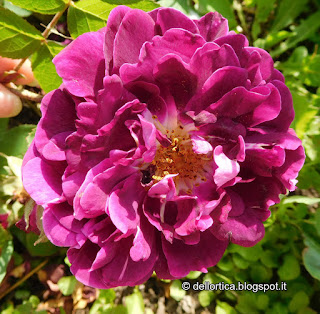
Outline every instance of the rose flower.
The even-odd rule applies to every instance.
[[[285,85],[283,75],[273,67],[273,60],[265,50],[249,46],[245,36],[228,31],[227,20],[217,13],[209,13],[198,20],[191,20],[179,11],[168,8],[160,8],[148,13],[120,5],[110,13],[106,28],[80,36],[53,59],[63,83],[60,88],[47,94],[42,102],[42,116],[33,142],[24,158],[23,179],[25,188],[38,205],[43,207],[43,229],[49,240],[57,246],[69,247],[68,254],[71,270],[78,280],[93,287],[106,288],[144,283],[155,270],[158,277],[169,279],[185,277],[190,271],[206,271],[220,260],[230,242],[247,247],[254,245],[264,237],[264,222],[270,215],[269,207],[279,201],[279,195],[295,189],[296,178],[305,158],[301,142],[289,127],[294,117],[291,94]]]

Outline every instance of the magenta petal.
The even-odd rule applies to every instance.
[[[75,216],[79,219],[96,217],[103,214],[108,210],[107,207],[109,195],[112,190],[117,184],[136,171],[135,169],[128,167],[117,166],[110,167],[110,160],[106,160],[90,170],[87,175],[85,180],[76,195],[74,201]],[[101,172],[99,174],[99,168]]]
[[[62,193],[61,184],[61,175],[55,168],[38,157],[30,160],[24,165],[23,171],[23,183],[26,190],[39,205],[43,205],[51,201],[60,197]]]
[[[264,124],[269,127],[273,128],[281,132],[282,131],[287,131],[290,125],[294,118],[294,113],[292,101],[292,97],[290,91],[287,86],[285,86],[283,82],[277,81],[273,81],[272,83],[278,90],[280,94],[281,98],[281,110],[278,116],[274,119],[269,122],[265,122]]]
[[[295,150],[286,150],[285,152],[286,158],[285,162],[282,167],[276,170],[277,175],[281,180],[285,186],[285,187],[291,191],[295,190],[295,186],[297,182],[296,178],[304,163],[305,159],[305,154],[304,150],[302,146],[301,146]]]
[[[98,251],[96,257],[92,263],[92,268],[91,266],[90,272],[100,269],[109,263],[114,259],[116,252],[116,245],[112,246],[108,245],[108,246],[105,245]]]
[[[108,204],[108,209],[110,217],[113,223],[121,232],[125,234],[129,231],[136,230],[137,226],[138,228],[139,218],[138,211],[140,211],[143,199],[146,194],[140,183],[140,174],[137,173],[132,175],[115,188],[115,190],[111,193]]]
[[[249,247],[254,245],[262,239],[264,235],[265,231],[263,224],[260,219],[256,218],[253,213],[254,213],[254,209],[246,209],[244,213],[240,216],[233,218],[230,217],[225,223],[221,224],[217,224],[213,225],[211,231],[218,239],[223,240],[228,240],[234,243],[245,247]]]
[[[179,11],[175,9],[171,8],[160,8],[157,12],[156,22],[155,26],[158,33],[162,34],[162,35],[168,30],[172,28],[181,28],[189,31],[196,34],[200,32],[199,31],[195,23],[191,20],[185,15]]]
[[[42,153],[42,150],[54,136],[58,137],[55,139],[59,139],[60,133],[67,134],[66,132],[71,132],[75,130],[74,120],[76,119],[75,109],[75,105],[73,102],[71,97],[63,90],[58,89],[47,94],[44,98],[41,105],[41,109],[43,116],[38,125],[37,130],[35,136],[35,143],[38,150]],[[65,145],[60,139],[59,143],[61,148],[65,149]],[[60,158],[58,156],[58,160],[61,159],[61,155]],[[51,160],[50,155],[48,156]]]
[[[301,141],[298,137],[297,139],[295,132],[291,129],[289,129],[287,133],[278,132],[262,133],[253,132],[248,136],[246,138],[246,143],[250,143],[254,144],[254,143],[270,145],[275,145],[275,144],[286,149],[292,150],[296,150],[300,145],[301,147]],[[260,131],[257,129],[252,129],[252,131]]]
[[[244,35],[240,34],[229,34],[226,36],[220,37],[214,40],[214,44],[215,43],[221,46],[225,44],[227,44],[231,46],[234,50],[240,61],[241,65],[243,65],[247,61],[249,53],[244,48],[248,46],[248,41],[246,37]]]
[[[272,176],[272,172],[278,167],[280,167],[284,164],[286,156],[285,150],[278,146],[274,146],[273,148],[265,149],[258,147],[254,149],[247,149],[246,156],[245,165],[248,165],[256,174],[267,177]]]
[[[148,192],[148,196],[153,197],[159,198],[163,198],[172,199],[176,192],[174,182],[172,178],[177,175],[166,175],[162,180],[155,184],[150,188]]]
[[[191,136],[192,143],[193,147],[193,151],[198,154],[208,154],[210,151],[211,153],[213,149],[210,143],[208,142],[203,138],[197,135],[193,135],[195,136]]]
[[[236,160],[231,160],[223,153],[222,148],[221,146],[217,146],[214,150],[214,160],[217,166],[217,169],[215,170],[214,177],[214,181],[217,185],[219,187],[236,177],[240,170],[240,167]]]
[[[51,204],[45,210],[43,214],[43,225],[44,231],[51,242],[57,246],[70,247],[79,247],[79,242],[84,244],[85,240],[84,235],[78,234],[81,229],[81,223],[75,219],[72,213],[72,207],[70,212],[70,208],[64,204]],[[77,235],[81,235],[81,239],[79,236]]]
[[[33,141],[28,148],[28,149],[23,159],[22,168],[27,164],[27,162],[35,158],[35,157],[39,157],[40,155],[35,146],[35,142]],[[23,169],[22,171],[22,179],[23,177]]]
[[[162,245],[164,253],[166,257],[170,274],[175,277],[184,277],[192,270],[207,272],[207,268],[214,266],[219,262],[228,244],[228,240],[219,240],[208,231],[204,231],[201,235],[199,243],[195,245],[186,245],[180,240],[174,240],[172,244],[163,239],[162,240]]]
[[[234,88],[238,86],[244,86],[247,81],[247,73],[244,69],[237,67],[230,66],[226,66],[215,71],[207,80],[204,84],[202,89],[190,100],[186,107],[186,110],[193,110],[197,113],[206,108],[212,103],[216,102],[225,94],[230,91]]]
[[[273,71],[273,65],[274,63],[269,53],[266,51],[260,48],[252,47],[246,47],[245,50],[251,53],[256,52],[261,56],[261,61],[259,65],[259,68],[262,75],[262,79],[267,81],[270,77]]]
[[[126,285],[133,286],[141,284],[145,282],[151,275],[153,271],[155,262],[157,257],[155,250],[153,250],[150,256],[147,260],[143,261],[144,260],[136,261],[132,260],[129,254],[129,251],[126,251],[126,254],[123,254],[123,245],[119,244],[117,259],[115,259],[103,268],[102,276],[102,280],[106,283],[106,288],[115,287],[122,285]]]
[[[65,152],[64,150],[66,145],[65,144],[66,138],[71,134],[70,130],[69,132],[66,132],[60,133],[52,137],[50,141],[44,146],[42,151],[43,157],[47,159],[47,160],[60,161],[66,160]]]
[[[245,205],[241,197],[238,193],[235,193],[231,188],[227,189],[227,193],[230,198],[231,202],[231,206],[232,206],[231,210],[228,215],[230,217],[234,217],[242,215],[245,209]]]
[[[197,84],[197,78],[189,71],[184,63],[180,57],[173,55],[166,55],[160,60],[153,71],[154,78],[161,84],[168,86],[169,90],[175,101],[177,108],[180,109],[188,102],[194,92],[195,88]]]
[[[239,59],[231,46],[227,44],[225,44],[220,47],[213,43],[208,43],[196,51],[192,58],[190,62],[190,71],[196,75],[198,79],[198,89],[201,89],[204,82],[208,79],[211,74],[220,68],[227,66],[234,66],[239,67],[240,65]]]
[[[157,36],[153,37],[152,42],[145,42],[141,49],[138,63],[134,65],[124,63],[120,69],[120,76],[124,83],[126,84],[132,81],[138,80],[152,81],[153,79],[153,70],[159,59],[168,54],[173,53],[181,58],[184,62],[188,62],[197,49],[201,47],[205,43],[203,39],[200,35],[195,35],[183,29],[170,29],[165,33],[163,37]]]
[[[110,75],[112,74],[113,63],[113,59],[114,41],[120,25],[123,19],[128,12],[132,10],[131,8],[124,6],[120,5],[111,11],[108,17],[104,46],[106,73]]]
[[[132,260],[136,262],[140,260],[145,261],[150,257],[153,248],[154,242],[155,231],[153,227],[148,221],[143,218],[140,222],[140,227],[138,227],[133,241],[133,245],[130,250],[130,256]]]
[[[250,90],[250,91],[243,87],[237,87],[233,89],[216,102],[212,104],[206,109],[219,116],[234,118],[251,112],[264,101],[267,99],[270,94],[270,89],[264,86],[263,86]]]
[[[269,88],[270,88],[270,92],[269,97],[260,104],[253,110],[252,114],[248,114],[246,117],[240,118],[240,121],[245,121],[244,124],[248,126],[255,126],[264,122],[269,121],[275,119],[279,115],[281,108],[281,100],[280,95],[277,89],[273,87],[272,83],[265,86]]]
[[[99,91],[98,99],[97,101],[99,109],[98,116],[96,120],[96,128],[102,127],[105,124],[109,123],[113,118],[115,113],[124,103],[125,91],[123,87],[121,79],[116,75],[106,76],[103,80],[103,89]]]
[[[154,125],[145,119],[141,116],[139,116],[139,117],[141,124],[143,134],[144,146],[146,148],[146,152],[143,155],[144,161],[146,162],[150,162],[154,159],[156,152],[156,129]]]
[[[92,257],[96,256],[97,252],[98,252],[99,248],[88,241],[79,249],[81,250],[73,248],[69,249],[67,255],[70,262],[72,264],[70,268],[71,272],[75,275],[78,280],[87,285],[95,287],[102,289],[106,289],[107,287],[105,283],[101,280],[102,278],[101,270],[94,271],[90,272],[91,266],[93,261]]]
[[[113,63],[114,71],[117,71],[123,63],[136,63],[138,60],[140,50],[143,44],[147,41],[151,40],[154,34],[154,22],[152,18],[146,13],[140,10],[129,10],[123,18],[120,25],[117,33],[115,37],[114,43],[113,56],[114,56]]]
[[[228,23],[227,19],[223,18],[218,12],[209,12],[200,19],[195,21],[195,22],[198,27],[200,31],[200,33],[207,42],[212,41],[217,38],[227,35],[229,29],[228,27]]]
[[[105,63],[103,55],[104,32],[92,32],[81,35],[64,49],[53,59],[53,63],[55,64],[57,72],[62,79],[69,92],[78,97],[94,97],[98,91],[98,90],[102,88],[102,82],[105,72]]]

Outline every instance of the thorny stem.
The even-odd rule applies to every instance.
[[[40,264],[32,270],[21,279],[0,295],[0,300],[15,289],[19,286],[34,274],[42,268],[48,263],[49,259],[46,259]]]

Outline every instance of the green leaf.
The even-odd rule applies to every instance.
[[[15,58],[24,58],[30,55],[39,48],[40,44],[43,39],[40,32],[23,19],[12,12],[4,8],[0,8],[0,55],[4,57]]]
[[[54,57],[59,53],[66,47],[54,41],[47,41],[46,44],[47,47],[50,52],[51,56]]]
[[[37,296],[33,295],[31,295],[29,299],[29,301],[32,305],[33,308],[37,308],[38,304],[39,306],[40,300]]]
[[[293,126],[299,138],[302,138],[306,133],[310,124],[311,124],[315,117],[318,111],[316,110],[310,109],[308,105],[306,103],[306,98],[297,94],[293,92],[292,94],[293,98],[295,111],[296,113],[296,117],[295,122]]]
[[[320,85],[320,74],[319,76],[320,70],[320,55],[312,55],[305,59],[305,63],[303,67],[304,79],[304,83],[307,85],[316,87]]]
[[[228,0],[213,1],[211,0],[198,0],[199,10],[201,13],[205,13],[213,11],[216,11],[226,18],[228,19],[229,25],[231,29],[235,27],[237,24],[233,11],[232,5],[230,1]]]
[[[23,17],[27,17],[31,15],[32,13],[31,11],[24,9],[18,6],[13,5],[11,2],[5,0],[3,6],[5,8],[11,11],[19,16]]]
[[[116,297],[115,291],[112,289],[100,289],[99,297],[98,299],[100,303],[107,304],[111,304],[114,300]]]
[[[233,307],[227,303],[225,302],[217,301],[217,305],[215,309],[215,313],[218,314],[235,314],[237,313]]]
[[[81,10],[76,7],[71,6],[68,11],[68,29],[72,37],[75,38],[82,34],[87,32],[96,31],[105,26],[106,24],[105,20],[103,20],[89,13],[85,12]]]
[[[144,303],[143,298],[139,290],[136,289],[134,293],[133,294],[126,297],[125,299],[125,303],[127,307],[128,310],[128,314],[144,314]]]
[[[265,282],[269,282],[272,276],[272,271],[268,268],[265,267],[261,265],[253,265],[250,270],[250,275],[251,277],[253,282],[261,283]]]
[[[41,243],[35,245],[35,242],[38,240],[39,236],[31,232],[26,234],[25,235],[25,245],[31,256],[49,256],[54,254],[60,249],[49,242]]]
[[[31,11],[36,12],[43,14],[54,14],[62,10],[65,6],[68,1],[64,0],[45,0],[47,1],[39,0],[10,0],[12,3],[20,7]]]
[[[13,246],[13,242],[14,241],[10,240],[5,243],[5,245],[1,248],[0,265],[0,284],[4,278],[6,274],[6,272],[7,266],[10,260],[14,249]]]
[[[162,7],[167,7],[174,8],[182,12],[187,15],[191,13],[197,15],[197,13],[193,10],[188,1],[174,0],[161,0],[156,2]]]
[[[303,252],[303,262],[305,267],[312,277],[316,278],[316,279],[320,280],[320,250],[318,250],[313,247],[308,247],[310,248],[305,248]]]
[[[109,15],[112,9],[113,9],[119,5],[126,5],[132,8],[140,9],[146,11],[150,11],[160,6],[152,1],[144,0],[137,1],[133,0],[123,0],[125,1],[113,0],[108,1],[102,0],[83,0],[73,4],[68,11],[68,28],[70,33],[73,38],[77,37],[85,32],[96,31],[105,26]]]
[[[242,256],[245,260],[253,262],[258,260],[263,250],[262,251],[261,245],[256,245],[252,247],[244,247],[236,245],[232,245],[229,248],[231,253],[232,252],[236,252]]]
[[[15,298],[19,300],[20,298],[20,300],[24,300],[28,299],[30,295],[30,291],[29,290],[21,289],[22,290],[17,290],[15,293]]]
[[[48,44],[43,44],[38,51],[33,54],[32,61],[32,66],[33,72],[40,85],[43,90],[47,93],[59,87],[62,83],[62,79],[58,75],[56,71],[55,67],[52,61],[53,58],[58,51],[63,49],[63,46],[53,42],[48,42]]]
[[[288,254],[289,255],[285,255],[283,263],[279,268],[277,272],[281,280],[283,280],[283,281],[296,279],[300,274],[300,266],[298,261],[294,255]]]
[[[28,146],[30,146],[35,136],[36,129],[36,125],[27,136],[26,139]]]
[[[207,291],[203,290],[205,291],[200,291],[198,295],[199,302],[202,307],[206,307],[210,305],[214,298],[214,294],[213,291]]]
[[[9,118],[0,118],[0,132],[2,132],[6,130],[8,126],[9,120]]]
[[[305,20],[297,27],[295,28],[293,36],[289,37],[284,43],[282,43],[278,49],[273,51],[270,53],[272,57],[278,56],[287,50],[292,48],[294,47],[300,42],[306,39],[314,33],[320,26],[320,11],[317,11],[317,12],[311,15]]]
[[[320,211],[318,211],[320,210],[316,211],[315,216],[315,226],[318,234],[320,237]]]
[[[57,285],[58,284],[60,290],[64,296],[67,296],[72,294],[74,290],[77,283],[77,281],[75,277],[73,276],[65,276],[67,277],[63,277],[58,281]]]
[[[225,255],[218,263],[217,266],[218,267],[222,270],[225,271],[231,271],[234,267],[234,266],[231,259],[229,257]]]
[[[278,256],[276,252],[269,250],[264,250],[260,258],[261,262],[267,267],[272,268],[277,268],[279,265],[278,260]]]
[[[24,124],[26,125],[21,125],[0,133],[0,151],[5,154],[9,156],[14,156],[22,158],[24,155],[28,147],[28,144],[26,139],[29,134],[36,126],[32,125]]]
[[[257,9],[255,17],[256,20],[260,22],[266,22],[270,14],[274,7],[276,0],[257,0]]]
[[[180,280],[174,280],[171,285],[170,288],[170,296],[177,301],[180,301],[186,294],[186,290],[185,292],[182,288],[182,285]]]
[[[259,294],[257,300],[257,308],[260,310],[266,310],[268,307],[269,303],[269,299],[268,295],[264,294]]]
[[[100,289],[99,292],[99,296],[94,303],[90,310],[90,314],[99,314],[97,313],[105,314],[110,313],[114,314],[116,311],[114,311],[113,302],[116,297],[115,291],[112,289]],[[121,309],[116,310],[120,313]],[[126,308],[124,312],[125,313],[127,313]]]
[[[246,260],[240,255],[236,253],[232,255],[232,257],[234,265],[239,268],[242,269],[247,269],[250,264],[250,262]]]
[[[305,223],[301,223],[302,229],[303,229],[304,243],[308,247],[304,249],[302,256],[303,256],[303,262],[305,267],[310,274],[316,279],[320,280],[320,238],[316,231],[319,226],[314,226]]]
[[[308,205],[312,205],[316,204],[320,202],[320,198],[312,198],[305,196],[296,195],[296,196],[287,197],[283,200],[283,204],[301,203],[304,204]]]
[[[306,4],[309,0],[282,0],[277,11],[276,17],[271,28],[270,32],[276,32],[284,28],[290,24],[295,21],[295,19],[300,13],[306,9]]]
[[[241,313],[245,313],[244,314],[248,313],[252,314],[259,313],[257,309],[256,298],[255,294],[251,292],[246,292],[239,296],[238,303],[235,308]]]
[[[309,302],[309,298],[307,294],[303,291],[298,291],[293,297],[289,304],[289,310],[292,312],[298,312],[296,311],[304,308],[308,306]]]
[[[64,260],[65,264],[70,267],[71,265],[71,264],[67,256],[66,256]]]
[[[192,280],[192,279],[196,279],[203,273],[199,271],[192,271],[185,277]]]
[[[260,33],[261,31],[260,23],[266,22],[268,18],[274,7],[275,1],[277,0],[257,0],[257,6],[254,21],[252,28],[252,35],[254,39],[256,39]]]
[[[307,156],[314,162],[318,160],[319,160],[320,155],[319,154],[320,135],[313,136],[311,137],[307,135],[305,135],[303,139],[303,145],[305,149],[306,153]]]

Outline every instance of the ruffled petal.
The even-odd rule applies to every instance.
[[[80,97],[94,98],[102,87],[103,78],[105,73],[105,63],[103,51],[103,45],[104,41],[105,29],[101,30],[103,31],[86,33],[81,35],[60,52],[53,60],[58,74],[62,79],[68,91],[74,95]]]
[[[201,233],[199,244],[193,245],[186,245],[182,240],[174,240],[172,244],[163,239],[162,244],[163,251],[167,260],[169,273],[173,276],[181,278],[186,276],[191,270],[196,271],[207,272],[207,268],[215,266],[221,258],[228,245],[228,240],[219,240],[208,231]]]

